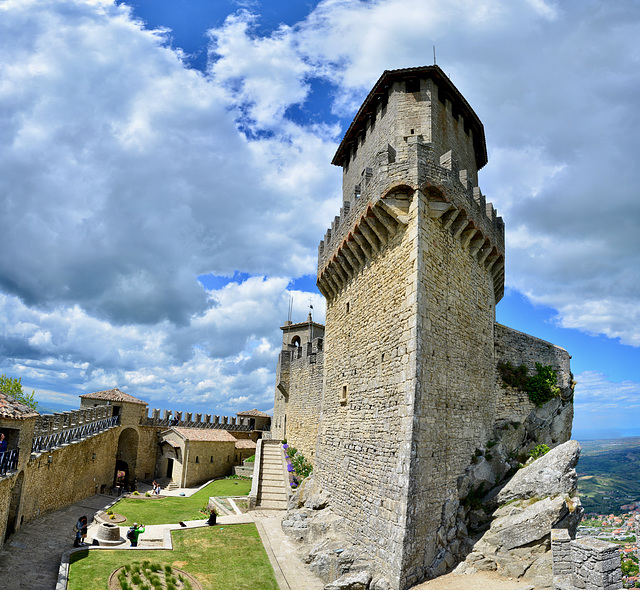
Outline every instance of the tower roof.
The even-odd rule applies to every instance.
[[[438,87],[438,92],[440,100],[449,99],[455,110],[463,116],[466,124],[473,130],[473,137],[476,162],[479,171],[488,161],[483,124],[461,93],[441,69],[437,65],[391,70],[385,70],[370,92],[360,108],[346,132],[332,160],[333,165],[341,166],[346,158],[349,145],[355,141],[359,132],[364,126],[369,115],[375,112],[377,105],[377,97],[386,93],[388,88],[395,82],[413,79],[432,79]]]
[[[93,399],[116,402],[126,402],[147,405],[147,403],[126,393],[123,392],[117,388],[80,395],[81,398],[88,399]]]

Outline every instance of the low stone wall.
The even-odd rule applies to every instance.
[[[571,540],[568,531],[564,529],[553,529],[551,536],[553,563],[553,574],[554,590],[617,590],[623,588],[622,581],[621,565],[618,545],[588,537]]]

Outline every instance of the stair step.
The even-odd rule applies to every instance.
[[[287,503],[282,501],[266,500],[258,503],[257,506],[261,508],[266,508],[282,510],[287,510]]]

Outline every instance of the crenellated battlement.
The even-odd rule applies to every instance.
[[[109,405],[101,405],[58,413],[41,415],[36,419],[34,432],[34,436],[45,436],[93,423],[112,417],[113,413],[113,406]]]
[[[250,431],[255,429],[250,422],[250,418],[243,416],[226,416],[186,412],[155,409],[151,409],[149,415],[141,418],[140,425],[145,426],[164,426],[168,428],[175,426],[187,428],[220,429],[230,431]]]

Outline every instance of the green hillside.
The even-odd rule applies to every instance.
[[[635,437],[617,439],[589,441],[581,442],[582,452],[577,468],[579,493],[585,512],[608,513],[618,514],[622,512],[620,507],[635,501],[640,501],[640,437]]]

